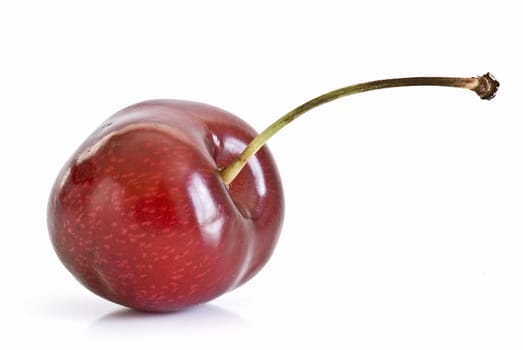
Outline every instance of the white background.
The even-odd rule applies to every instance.
[[[516,1],[262,1],[7,1],[0,2],[0,214],[2,225],[0,237],[0,348],[54,347],[83,348],[202,348],[224,349],[283,348],[426,349],[521,349],[523,345],[523,147],[521,18]],[[503,84],[497,98],[487,103],[468,91],[437,88],[411,88],[374,92],[341,100],[315,110],[280,133],[269,143],[280,169],[286,193],[286,219],[279,245],[266,268],[246,285],[206,305],[182,313],[163,315],[138,314],[96,297],[79,285],[59,262],[49,242],[46,225],[46,206],[50,188],[61,166],[82,140],[108,116],[131,103],[152,98],[182,98],[213,104],[237,114],[260,131],[282,114],[309,98],[338,87],[367,80],[416,75],[473,76],[491,71]]]

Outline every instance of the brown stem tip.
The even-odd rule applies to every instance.
[[[490,99],[494,98],[497,92],[498,88],[500,84],[491,73],[487,73],[482,76],[477,76],[479,84],[473,89],[478,95],[481,99],[491,100]]]

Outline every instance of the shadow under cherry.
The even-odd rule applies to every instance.
[[[127,336],[132,335],[139,336],[161,334],[181,335],[200,334],[202,331],[206,333],[222,333],[228,330],[234,331],[249,330],[249,325],[247,321],[238,315],[221,307],[211,304],[204,304],[181,311],[170,313],[150,313],[137,311],[129,309],[123,309],[111,312],[95,320],[87,329],[87,333],[91,335],[110,335],[114,336],[119,334]]]

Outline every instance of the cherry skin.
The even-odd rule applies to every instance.
[[[234,160],[257,134],[248,124],[226,111],[201,103],[173,100],[158,100],[140,103],[126,108],[112,116],[82,144],[64,166],[54,184],[48,204],[48,223],[51,240],[57,254],[67,269],[88,289],[104,298],[137,310],[159,312],[174,311],[208,301],[246,282],[264,266],[273,251],[281,229],[284,211],[282,186],[275,162],[266,146],[256,153],[232,183],[225,185],[219,172]]]

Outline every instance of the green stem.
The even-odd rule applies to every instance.
[[[500,83],[488,72],[484,76],[469,78],[441,77],[416,77],[393,79],[379,80],[347,86],[321,95],[297,107],[283,116],[271,125],[251,141],[240,155],[234,161],[221,171],[221,178],[227,186],[234,180],[247,163],[250,158],[276,133],[285,126],[306,112],[321,105],[337,99],[343,97],[368,91],[387,88],[410,86],[438,86],[462,88],[468,89],[475,92],[483,99],[490,99],[494,97]]]

